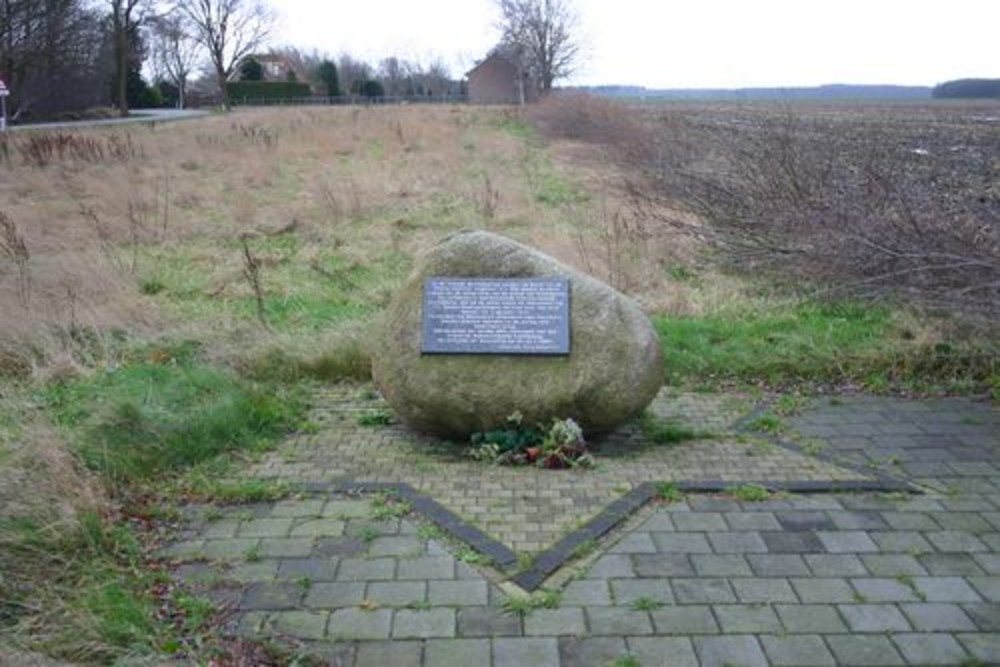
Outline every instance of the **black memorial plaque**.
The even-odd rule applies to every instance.
[[[555,278],[508,279],[476,278],[442,278],[429,278],[424,284],[422,328],[422,352],[429,354],[500,354],[523,355],[568,355],[570,350],[569,327],[569,285],[567,279]]]

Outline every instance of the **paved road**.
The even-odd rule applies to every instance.
[[[177,575],[235,609],[230,628],[235,634],[300,642],[338,667],[445,667],[452,664],[491,667],[672,667],[692,665],[972,665],[1000,663],[1000,416],[990,405],[957,399],[918,401],[871,397],[822,399],[791,424],[834,458],[843,456],[872,467],[884,467],[920,486],[925,494],[854,493],[789,495],[753,503],[722,494],[695,494],[647,508],[549,601],[552,608],[514,609],[496,576],[469,563],[473,556],[412,516],[401,518],[367,498],[323,495],[226,509],[192,508],[188,532],[164,553],[183,562]],[[332,423],[311,448],[334,447],[341,429]],[[289,465],[305,453],[302,446],[276,454]],[[359,446],[374,453],[393,444],[385,439]],[[510,513],[517,496],[492,509]],[[713,443],[697,442],[677,447],[711,447]]]
[[[208,115],[209,111],[197,110],[155,109],[135,112],[127,118],[114,118],[94,120],[21,124],[8,126],[9,130],[13,132],[32,130],[42,130],[93,127],[134,123],[153,122],[166,122],[198,118]]]

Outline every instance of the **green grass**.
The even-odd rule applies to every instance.
[[[656,487],[657,497],[661,500],[668,503],[679,502],[684,499],[684,495],[674,482],[660,482]]]
[[[173,349],[159,350],[120,367],[107,369],[91,376],[48,387],[40,394],[59,424],[75,433],[76,453],[87,467],[97,472],[115,488],[150,480],[169,472],[178,471],[234,450],[252,450],[269,446],[292,429],[303,414],[303,405],[296,392],[251,383],[223,370],[203,365],[194,349],[187,345]]]
[[[641,417],[641,426],[643,434],[646,440],[659,445],[672,445],[687,441],[709,437],[708,433],[700,431],[674,421],[660,418],[646,410]]]
[[[931,346],[912,342],[913,335],[890,307],[869,304],[804,302],[796,305],[767,304],[699,317],[655,317],[654,323],[663,344],[667,384],[686,386],[725,382],[768,383],[774,385],[790,385],[813,382],[855,381],[875,390],[902,384],[913,386],[944,386],[954,389],[984,387],[997,380],[993,365],[996,351],[942,343]]]
[[[727,489],[728,493],[738,500],[745,502],[762,502],[768,500],[772,494],[767,488],[756,484],[741,484]]]
[[[0,642],[5,636],[55,658],[89,664],[111,664],[127,655],[139,656],[172,651],[180,646],[179,637],[199,632],[215,612],[211,602],[175,591],[168,599],[155,599],[150,593],[160,576],[143,568],[141,543],[127,526],[110,524],[96,514],[86,513],[75,528],[54,530],[28,521],[10,522],[0,520],[0,627]],[[161,611],[173,612],[182,622],[175,626],[162,623],[157,616]]]

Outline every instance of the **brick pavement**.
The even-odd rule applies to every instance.
[[[420,665],[546,666],[617,665],[967,665],[1000,663],[1000,420],[994,407],[965,400],[913,401],[867,397],[822,399],[790,423],[794,429],[820,441],[828,455],[886,469],[919,482],[929,491],[922,495],[864,493],[775,496],[762,502],[743,502],[726,495],[691,494],[679,502],[649,505],[624,529],[598,548],[585,568],[574,572],[546,607],[515,614],[498,574],[463,561],[471,556],[413,517],[376,519],[370,498],[311,497],[236,508],[190,508],[187,532],[164,553],[183,561],[177,576],[234,607],[231,632],[306,642],[310,651],[341,667]]]

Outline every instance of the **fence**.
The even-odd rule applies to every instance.
[[[316,96],[293,98],[231,98],[230,103],[235,106],[311,106],[334,105],[342,106],[353,105],[385,105],[418,104],[463,104],[468,102],[468,95],[414,96],[383,96],[373,97],[351,95],[334,97]]]

